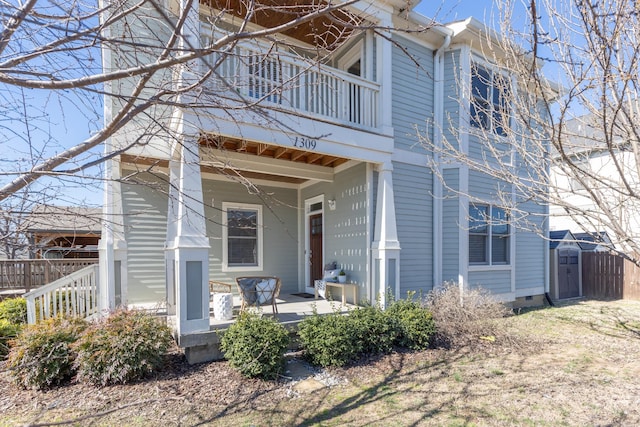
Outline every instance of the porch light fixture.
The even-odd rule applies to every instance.
[[[331,200],[327,200],[328,206],[329,206],[329,210],[334,211],[336,208],[336,203],[335,199],[329,199]]]

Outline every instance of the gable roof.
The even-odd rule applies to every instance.
[[[98,208],[91,208],[72,206],[37,205],[31,212],[25,221],[26,231],[33,233],[46,233],[101,234],[101,229],[102,209]]]
[[[582,250],[589,251],[595,250],[598,246],[602,245],[608,248],[613,248],[614,246],[611,241],[606,231],[601,231],[599,232],[579,233],[575,233],[574,235],[580,246]]]
[[[570,230],[554,230],[549,232],[549,246],[551,250],[556,249],[561,242],[565,240],[571,240],[569,241],[575,240],[574,236]]]

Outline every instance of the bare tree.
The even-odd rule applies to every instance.
[[[315,46],[315,52],[297,52],[310,68],[321,64],[327,53],[362,25],[363,19],[345,10],[357,0],[349,0],[338,4],[317,2],[300,5],[282,5],[273,2],[209,1],[204,23],[200,21],[196,0],[174,0],[163,2],[149,0],[75,1],[28,0],[23,2],[0,1],[0,15],[4,24],[0,37],[0,91],[10,113],[9,120],[0,123],[0,127],[12,155],[2,173],[5,179],[0,190],[0,202],[44,176],[65,182],[80,178],[99,185],[101,175],[96,166],[134,146],[143,146],[158,138],[175,137],[175,130],[170,128],[171,116],[176,107],[188,109],[220,107],[231,116],[236,109],[250,109],[268,121],[268,113],[260,109],[261,102],[281,95],[284,87],[295,84],[295,76],[289,76],[278,84],[267,87],[259,97],[229,97],[229,92],[239,83],[219,69],[234,55],[240,59],[237,47],[240,41],[259,41],[266,45],[265,54],[255,60],[264,62],[270,52],[288,44],[287,35],[308,38]],[[88,125],[89,138],[73,141],[56,141],[49,120],[65,120],[68,127],[79,115]],[[115,151],[105,154],[99,147],[105,140],[125,131],[129,133]],[[46,117],[52,102],[60,105],[60,118]],[[260,16],[272,17],[267,28],[253,25]],[[102,122],[102,100],[104,95],[110,96],[111,102]],[[219,84],[213,90],[204,83],[213,79]],[[195,93],[200,94],[197,108],[192,100]],[[180,66],[182,70],[177,80],[175,72]],[[100,59],[107,54],[104,68]],[[23,130],[15,130],[18,122]]]
[[[551,228],[566,228],[593,233],[607,231],[616,249],[640,263],[639,175],[640,157],[638,70],[640,23],[637,3],[619,0],[596,2],[577,0],[502,1],[498,14],[499,30],[485,32],[486,38],[498,43],[497,48],[488,48],[492,43],[480,43],[484,56],[490,59],[493,72],[488,73],[472,64],[471,81],[458,81],[459,90],[466,91],[471,103],[461,106],[468,114],[468,126],[461,129],[446,126],[440,130],[453,136],[438,144],[425,135],[424,141],[441,155],[444,162],[461,162],[475,173],[488,175],[513,188],[516,196],[510,191],[496,191],[517,226],[544,234],[544,223],[521,207],[525,204],[549,205]],[[482,147],[478,152],[470,153],[459,143],[464,134],[478,137],[473,140]],[[521,11],[527,11],[523,20]]]

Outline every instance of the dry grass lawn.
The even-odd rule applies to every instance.
[[[0,425],[48,425],[69,420],[74,425],[192,426],[196,425],[257,426],[320,425],[324,426],[521,425],[575,426],[596,425],[640,425],[640,302],[625,301],[605,302],[577,302],[560,307],[534,310],[501,320],[504,335],[484,339],[476,346],[453,350],[440,349],[411,353],[398,353],[362,362],[354,366],[329,371],[341,383],[310,392],[296,392],[292,381],[265,382],[243,379],[224,362],[187,366],[178,353],[169,358],[166,368],[149,381],[122,386],[98,388],[76,383],[46,392],[18,389],[11,382],[7,372],[0,373]]]

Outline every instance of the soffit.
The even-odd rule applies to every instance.
[[[313,46],[318,46],[328,50],[334,50],[350,37],[355,27],[362,24],[363,18],[359,17],[353,13],[346,10],[336,10],[329,14],[324,15],[284,31],[283,34]],[[287,23],[318,10],[318,2],[306,0],[255,0],[254,13],[250,21],[265,28],[273,28]],[[240,18],[244,18],[247,14],[246,2],[241,0],[200,0],[201,3],[215,9],[224,11]]]

